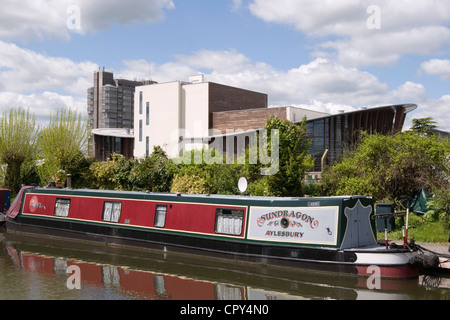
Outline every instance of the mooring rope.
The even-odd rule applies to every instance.
[[[445,258],[450,259],[450,255],[449,254],[441,253],[436,252],[429,249],[425,248],[422,246],[416,244],[420,250],[429,252],[436,255],[440,257],[444,257]]]

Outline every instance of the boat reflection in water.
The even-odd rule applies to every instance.
[[[398,280],[380,279],[379,288],[371,289],[367,278],[341,277],[329,276],[312,272],[294,272],[285,269],[248,264],[229,263],[185,255],[162,252],[140,251],[100,245],[92,247],[73,242],[39,238],[7,233],[4,237],[4,256],[15,264],[16,269],[52,279],[52,285],[57,286],[58,290],[46,290],[55,292],[54,296],[45,296],[44,299],[90,299],[94,298],[103,299],[196,300],[278,300],[301,299],[413,299],[430,298],[430,291],[418,284],[418,279]]]

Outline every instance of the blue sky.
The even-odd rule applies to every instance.
[[[103,67],[117,76],[133,79],[151,79],[159,82],[186,80],[192,75],[204,73],[206,80],[268,93],[270,106],[290,105],[334,113],[342,109],[349,111],[359,108],[401,103],[416,103],[419,107],[408,119],[405,127],[409,126],[412,117],[433,117],[442,129],[450,131],[450,2],[439,0],[266,0],[179,0],[128,1],[110,0],[27,0],[21,1],[1,0],[2,8],[0,15],[0,111],[19,106],[29,107],[42,122],[57,110],[66,106],[86,114],[86,89],[92,85],[93,72]]]

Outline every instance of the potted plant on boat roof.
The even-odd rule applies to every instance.
[[[56,187],[61,188],[63,187],[64,181],[65,183],[66,174],[64,170],[60,169],[61,170],[58,170],[54,177],[55,181]]]

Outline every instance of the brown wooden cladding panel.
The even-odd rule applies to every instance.
[[[268,104],[268,98],[267,94],[237,88],[214,83],[209,83],[209,112],[217,112],[234,110],[238,110],[262,108],[267,108]]]
[[[212,113],[211,118],[211,128],[218,129],[225,135],[226,130],[236,130],[241,129],[245,131],[248,130],[256,130],[264,127],[268,119],[273,116],[287,121],[286,108],[282,107],[278,108],[256,109]]]

